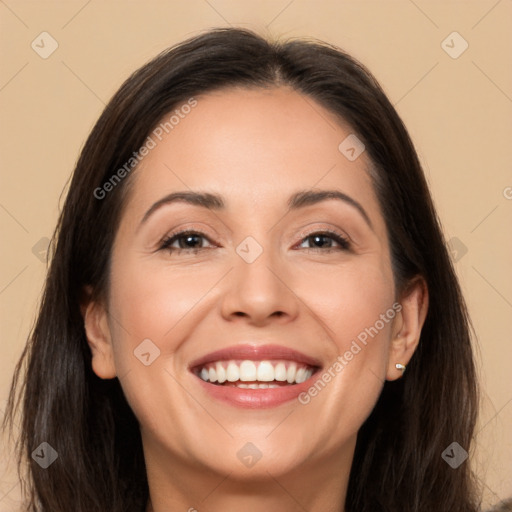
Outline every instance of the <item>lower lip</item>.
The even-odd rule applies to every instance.
[[[304,392],[311,386],[311,382],[316,373],[302,383],[298,384],[281,386],[277,388],[253,389],[240,388],[233,386],[227,386],[212,384],[204,381],[200,378],[195,376],[204,390],[214,398],[234,406],[245,408],[251,408],[255,409],[276,407],[297,398],[300,394]]]

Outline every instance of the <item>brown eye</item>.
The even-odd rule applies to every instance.
[[[347,250],[350,248],[350,244],[346,238],[342,236],[338,233],[326,231],[327,232],[323,232],[313,233],[304,238],[302,242],[309,241],[312,247],[304,247],[307,249],[322,250],[323,248],[327,252],[334,250]],[[333,241],[339,245],[339,249],[334,246],[333,247]]]
[[[185,251],[190,250],[197,253],[199,250],[209,248],[203,246],[203,240],[208,240],[204,234],[193,231],[183,231],[174,234],[163,240],[159,250],[166,250],[170,252],[179,251]],[[177,247],[173,246],[177,241]]]

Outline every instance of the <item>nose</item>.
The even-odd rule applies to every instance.
[[[286,263],[278,259],[271,249],[265,247],[260,255],[250,263],[235,253],[234,258],[234,267],[224,281],[224,292],[222,297],[221,312],[224,318],[229,321],[244,321],[255,326],[264,326],[273,322],[286,323],[292,321],[298,314],[300,302],[299,297],[294,293],[290,268],[286,269]]]

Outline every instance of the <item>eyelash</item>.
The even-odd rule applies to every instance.
[[[185,251],[197,254],[199,251],[211,249],[209,247],[191,248],[173,248],[171,246],[175,241],[190,235],[197,235],[208,240],[209,241],[208,237],[204,234],[198,231],[190,230],[184,230],[172,234],[162,240],[161,244],[158,250],[166,250],[171,253]],[[329,230],[322,230],[313,232],[303,237],[300,243],[302,244],[305,240],[314,236],[326,236],[338,243],[341,247],[329,247],[325,249],[321,248],[306,248],[306,250],[319,251],[330,253],[336,251],[347,251],[351,249],[351,244],[347,238],[337,232]]]

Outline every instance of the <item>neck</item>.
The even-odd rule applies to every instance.
[[[163,450],[145,450],[146,463],[150,496],[146,512],[168,512],[172,510],[180,510],[184,512],[201,512],[206,509],[210,512],[225,512],[225,510],[249,510],[253,512],[267,512],[272,509],[282,512],[295,512],[300,509],[310,512],[322,512],[328,511],[344,512],[344,507],[351,464],[355,445],[355,440],[349,448],[320,460],[311,458],[307,461],[287,472],[281,472],[271,467],[254,471],[255,467],[248,469],[238,467],[224,474],[203,467],[190,465],[190,461],[181,461],[177,463],[166,456]]]

